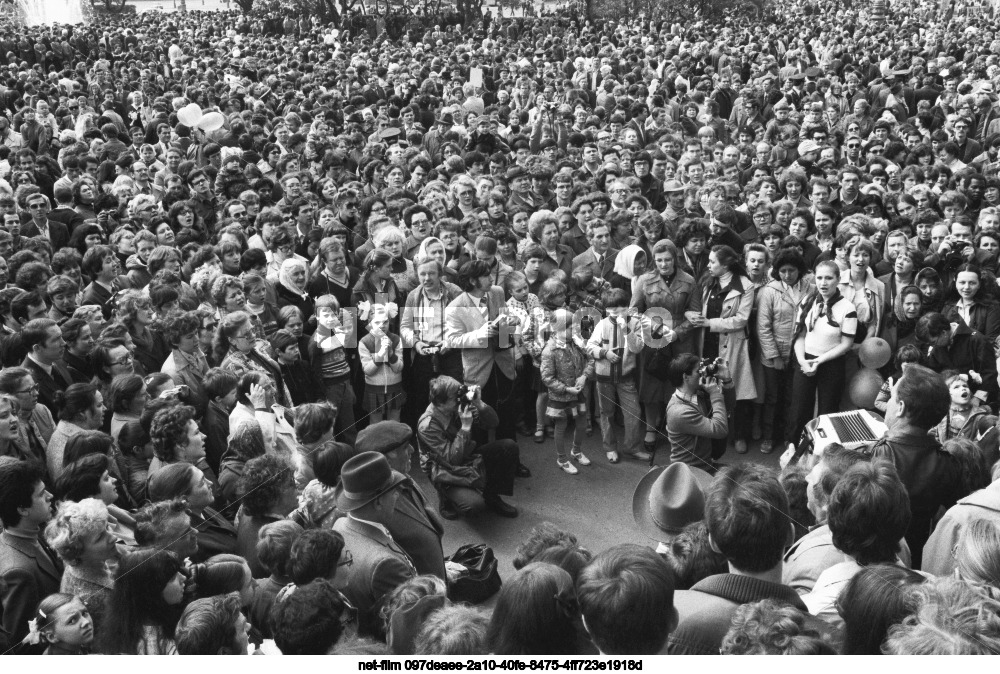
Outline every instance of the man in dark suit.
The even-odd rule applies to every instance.
[[[44,470],[40,464],[4,459],[0,467],[0,516],[4,529],[0,537],[0,605],[2,609],[2,628],[0,632],[0,642],[5,634],[9,634],[9,644],[20,644],[29,631],[28,625],[42,599],[59,591],[63,568],[62,564],[52,550],[42,543],[40,536],[42,529],[50,519],[52,495],[46,490],[43,480]],[[45,647],[45,643],[34,646],[20,646],[16,652],[23,654],[40,654]]]
[[[397,487],[400,495],[395,505],[394,516],[386,526],[391,536],[410,557],[418,574],[430,574],[447,581],[442,544],[443,526],[437,515],[428,507],[426,498],[420,488],[408,478]],[[358,433],[355,447],[358,453],[371,451],[383,454],[393,470],[408,477],[411,466],[413,431],[409,426],[397,421],[383,421],[369,426]]]
[[[647,143],[647,138],[645,126],[645,122],[649,114],[649,106],[644,102],[636,101],[630,109],[631,120],[625,126],[626,129],[632,129],[637,134],[638,144],[639,148],[644,148]]]
[[[351,562],[338,569],[338,584],[342,583],[342,591],[359,612],[358,630],[360,635],[371,637],[380,636],[382,631],[378,613],[386,596],[396,588],[417,574],[411,559],[388,531],[388,526],[395,518],[395,503],[401,497],[400,485],[407,480],[406,476],[392,469],[384,456],[376,452],[365,452],[348,459],[343,465],[340,482],[335,491],[336,507],[348,515],[337,520],[332,528],[343,536],[345,543],[345,558]]]
[[[49,213],[47,217],[51,221],[58,222],[66,225],[67,229],[70,234],[80,225],[84,223],[84,217],[78,212],[72,208],[73,194],[70,188],[64,186],[54,187],[54,197],[56,204],[56,208]]]
[[[55,321],[47,318],[40,318],[29,321],[22,330],[22,345],[29,352],[20,366],[28,369],[39,388],[39,402],[49,408],[54,418],[58,418],[58,411],[55,400],[56,391],[64,391],[74,380],[65,365],[61,360],[64,354],[65,346],[60,329]]]
[[[66,246],[69,241],[69,231],[67,226],[61,222],[55,221],[47,218],[51,208],[49,200],[45,195],[36,193],[27,198],[26,207],[32,219],[22,226],[22,236],[29,237],[42,236],[50,242],[54,251]]]
[[[605,221],[594,219],[589,223],[587,235],[591,245],[588,249],[574,258],[573,263],[573,269],[584,268],[590,269],[596,278],[609,279],[614,269],[615,260],[619,251],[611,247],[611,240],[610,227]]]

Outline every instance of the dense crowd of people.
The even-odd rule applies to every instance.
[[[28,654],[835,654],[1000,653],[1000,490],[997,357],[1000,350],[1000,36],[992,18],[937,20],[937,3],[879,3],[877,11],[795,1],[754,20],[598,23],[556,16],[372,37],[273,13],[147,13],[78,26],[0,27],[0,652]],[[655,547],[629,544],[591,552],[584,533],[537,526],[517,550],[514,573],[484,606],[465,602],[480,577],[445,555],[441,540],[449,519],[518,516],[516,485],[530,479],[550,437],[562,480],[598,462],[661,460],[635,488],[633,518]],[[831,443],[775,470],[760,456],[798,444],[808,421],[862,404],[885,415],[887,434],[867,448]],[[892,356],[875,376],[858,354],[876,344]]]

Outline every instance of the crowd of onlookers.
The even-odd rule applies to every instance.
[[[0,27],[0,653],[315,654],[1000,653],[1000,493],[997,488],[1000,322],[1000,36],[991,17],[937,19],[937,7],[904,2],[868,10],[795,2],[752,20],[592,22],[560,15],[372,37],[269,11],[124,15],[81,26]],[[586,533],[539,525],[524,540],[498,593],[488,572],[447,559],[441,543],[448,519],[519,516],[514,489],[552,448],[561,480],[599,462],[661,460],[635,488],[633,514],[639,531],[655,543],[588,550]],[[816,417],[859,407],[884,415],[887,433],[870,445],[821,444],[772,470],[756,455],[796,446]]]

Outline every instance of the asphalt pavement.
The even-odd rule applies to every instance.
[[[518,436],[522,462],[532,471],[532,477],[516,479],[514,496],[504,499],[521,510],[519,517],[512,519],[500,517],[488,511],[474,517],[445,521],[444,549],[446,556],[465,543],[485,543],[492,547],[500,563],[500,576],[505,579],[514,573],[512,562],[517,548],[536,525],[547,521],[575,535],[583,546],[595,553],[622,542],[655,546],[655,542],[644,536],[635,525],[632,516],[632,495],[636,485],[650,468],[649,464],[624,457],[616,464],[609,464],[602,449],[599,429],[595,427],[593,435],[586,437],[582,450],[593,461],[589,467],[578,466],[579,474],[572,476],[565,473],[557,466],[554,439],[537,445],[531,437]],[[738,455],[731,446],[721,461],[725,463],[751,461],[777,467],[780,449],[767,456],[761,454],[755,441],[746,455]],[[432,503],[437,505],[437,495],[415,460],[412,475]],[[669,464],[669,452],[661,447],[655,458],[656,465]]]

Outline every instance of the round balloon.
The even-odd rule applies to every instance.
[[[859,358],[862,364],[867,368],[877,369],[886,365],[890,360],[892,356],[892,351],[887,341],[877,337],[864,340],[859,349]]]
[[[884,382],[883,378],[874,369],[866,368],[861,368],[852,379],[849,385],[849,396],[853,404],[862,409],[870,409],[874,407],[874,403]]]
[[[201,120],[203,115],[200,106],[194,103],[191,103],[177,111],[178,120],[184,125],[192,128],[198,125]]]
[[[224,124],[225,118],[220,112],[212,111],[213,112],[206,113],[198,124],[198,127],[207,132],[213,131],[221,128]]]

